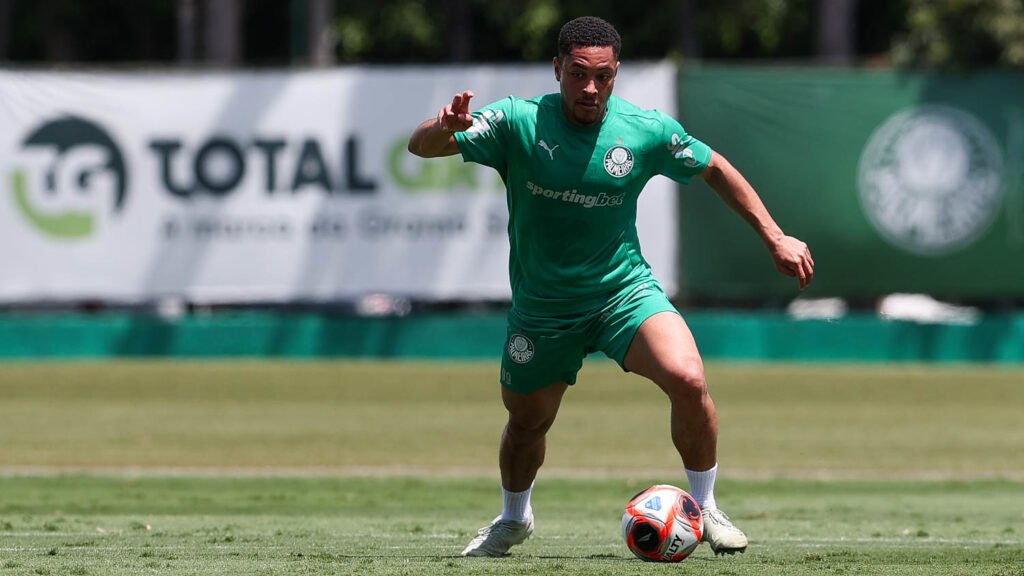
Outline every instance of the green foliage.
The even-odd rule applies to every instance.
[[[518,47],[518,56],[528,61],[543,61],[549,59],[554,55],[557,35],[560,27],[566,19],[561,3],[554,0],[527,0],[523,2],[491,2],[487,0],[476,0],[473,10],[485,16],[488,25],[504,32],[497,37],[510,47]],[[489,39],[485,42],[494,41]]]
[[[932,0],[911,0],[907,14],[908,32],[895,40],[892,53],[894,63],[906,67],[963,69],[994,64],[1003,66],[1024,67],[1024,0],[950,0],[939,2]]]
[[[337,40],[336,51],[341,61],[384,60],[401,61],[413,54],[417,60],[435,59],[440,57],[446,32],[438,18],[442,2],[415,0],[378,0],[371,2],[358,2],[347,4],[335,19],[334,28]]]
[[[810,17],[812,0],[726,0],[703,6],[698,18],[706,55],[730,57],[770,57],[810,53],[810,35],[812,23]],[[789,43],[795,41],[803,45],[794,46]]]
[[[373,63],[440,62],[458,59],[480,62],[546,62],[552,57],[559,28],[566,20],[583,15],[598,15],[614,23],[624,38],[624,59],[645,60],[679,57],[684,50],[709,60],[810,59],[814,57],[819,13],[831,0],[688,0],[693,19],[683,19],[684,0],[650,0],[641,4],[611,0],[381,0],[337,1],[334,6],[335,55],[340,63]],[[856,0],[854,58],[921,68],[1024,67],[1024,0]],[[177,1],[152,0],[148,2],[49,0],[41,3],[8,2],[7,30],[0,30],[0,56],[15,62],[65,61],[86,62],[173,62],[178,54]],[[276,65],[291,61],[293,0],[244,0],[239,4],[242,21],[243,65]],[[201,46],[203,2],[197,2],[199,16],[194,34]]]
[[[650,0],[640,12],[632,4],[605,0],[513,0],[506,2],[467,0],[454,4],[466,12],[467,26],[460,28],[452,24],[451,3],[439,1],[377,0],[371,3],[355,3],[340,11],[335,23],[339,57],[344,61],[443,60],[446,56],[446,48],[458,34],[470,36],[474,61],[548,61],[555,54],[558,31],[563,23],[578,16],[595,15],[607,19],[617,27],[624,40],[624,57],[632,59],[660,59],[676,54],[681,33],[697,34],[705,56],[711,58],[795,57],[809,54],[811,31],[810,10],[813,0],[728,0],[700,3],[687,30],[679,19],[675,0]]]

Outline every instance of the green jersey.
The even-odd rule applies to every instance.
[[[509,271],[514,307],[521,314],[545,318],[569,318],[601,309],[614,295],[652,278],[650,266],[642,256],[636,226],[638,196],[649,179],[659,174],[683,183],[709,165],[711,148],[687,134],[678,121],[656,110],[643,110],[617,97],[610,97],[603,121],[590,127],[571,123],[562,112],[560,94],[555,93],[528,100],[509,96],[474,113],[474,124],[469,130],[455,134],[463,160],[490,166],[499,172],[506,186],[509,215],[510,260]]]

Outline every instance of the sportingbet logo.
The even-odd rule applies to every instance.
[[[597,195],[579,194],[576,189],[561,191],[546,189],[531,182],[527,182],[527,187],[534,196],[541,196],[551,199],[569,203],[579,204],[586,208],[613,206],[617,206],[622,204],[624,200],[624,195],[612,196],[606,194],[602,192]]]
[[[118,147],[104,129],[92,122],[76,116],[66,116],[44,123],[25,137],[8,177],[9,191],[18,210],[33,227],[49,237],[62,240],[78,240],[92,236],[103,213],[119,213],[124,205],[127,187],[127,175],[124,160]]]

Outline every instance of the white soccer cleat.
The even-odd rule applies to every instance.
[[[462,552],[462,556],[479,557],[500,557],[508,555],[508,551],[512,546],[522,543],[532,534],[534,527],[534,518],[532,512],[525,522],[518,522],[510,520],[501,520],[500,516],[494,519],[491,524],[480,529],[475,537]]]
[[[738,552],[744,552],[748,544],[747,537],[742,531],[735,527],[725,513],[717,509],[702,509],[702,513],[704,522],[703,541],[708,542],[714,554],[734,554]]]

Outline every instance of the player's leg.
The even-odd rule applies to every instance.
[[[508,413],[508,419],[502,435],[499,452],[503,498],[503,511],[489,525],[481,528],[476,536],[462,552],[463,556],[478,556],[493,557],[506,555],[511,547],[524,541],[533,533],[534,521],[531,500],[533,484],[546,453],[546,435],[554,421],[563,395],[568,386],[566,382],[559,382],[538,390],[527,393],[519,393],[503,386],[501,391],[504,404]]]
[[[733,553],[746,550],[747,538],[717,506],[714,497],[714,486],[717,469],[717,414],[706,383],[703,363],[691,332],[683,319],[676,312],[666,311],[649,316],[636,331],[622,362],[624,368],[654,381],[669,396],[671,407],[671,432],[673,441],[684,462],[692,494],[701,506],[705,521],[705,539],[716,553]]]
[[[508,419],[502,435],[499,453],[499,460],[503,489],[512,492],[520,492],[528,490],[532,485],[538,471],[544,460],[546,449],[546,435],[554,421],[568,383],[559,382],[529,393],[519,393],[502,386],[501,392],[503,402],[508,414]]]
[[[502,400],[509,415],[501,439],[499,453],[503,498],[503,511],[491,524],[482,528],[461,554],[468,556],[505,556],[511,546],[521,543],[532,534],[534,524],[531,498],[534,480],[544,460],[546,448],[546,435],[555,420],[565,390],[574,383],[584,355],[583,337],[572,333],[532,332],[512,322],[516,317],[510,314],[510,326],[501,368]]]
[[[661,388],[670,399],[672,439],[687,468],[693,470],[708,470],[715,466],[717,458],[717,414],[705,380],[703,363],[691,333],[682,318],[674,312],[662,312],[645,319],[636,332],[623,360],[624,368],[651,380]]]

